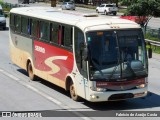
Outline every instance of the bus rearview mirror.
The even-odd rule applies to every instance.
[[[86,61],[88,60],[88,49],[85,47],[82,52],[82,58],[85,62]]]

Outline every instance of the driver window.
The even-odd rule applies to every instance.
[[[86,62],[82,60],[82,49],[84,42],[84,35],[82,31],[80,29],[76,28],[75,29],[75,40],[74,38],[75,42],[75,55],[77,66],[79,71],[82,75],[86,76],[86,72],[87,70],[86,66]]]

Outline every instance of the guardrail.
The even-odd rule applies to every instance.
[[[160,47],[160,42],[155,41],[146,39],[144,40],[149,43],[149,44],[157,47],[157,46]]]

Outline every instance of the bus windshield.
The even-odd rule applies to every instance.
[[[117,80],[132,79],[132,80],[139,77],[146,77],[148,73],[147,72],[147,64],[146,53],[143,35],[141,30],[137,29],[131,29],[133,30],[128,30],[108,31],[100,31],[88,32],[86,36],[88,38],[86,38],[88,43],[89,65],[89,71],[90,80],[108,80],[108,81],[112,80]]]

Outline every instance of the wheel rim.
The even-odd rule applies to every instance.
[[[104,11],[104,14],[107,15],[107,13],[108,12]]]
[[[70,87],[70,93],[72,98],[75,98],[76,97],[74,85],[72,84]]]

